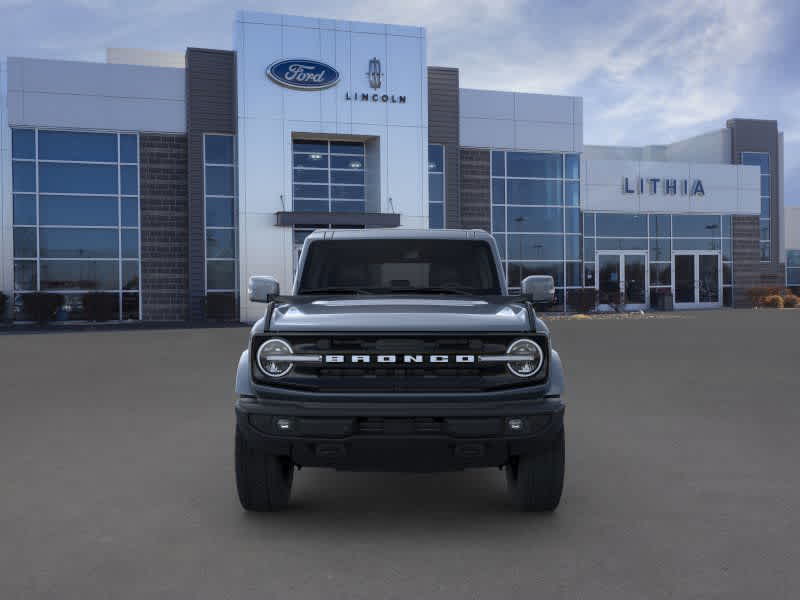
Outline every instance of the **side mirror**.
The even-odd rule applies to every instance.
[[[271,301],[273,297],[278,296],[280,292],[280,287],[278,282],[274,277],[268,276],[250,276],[248,283],[248,297],[251,302],[267,303]]]
[[[553,277],[548,275],[532,275],[523,279],[521,283],[521,294],[533,303],[540,304],[552,304],[555,296],[555,289]]]

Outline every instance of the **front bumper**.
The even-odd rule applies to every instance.
[[[429,472],[504,465],[513,456],[529,453],[553,439],[563,427],[564,403],[558,398],[538,398],[533,400],[480,403],[476,402],[438,402],[415,403],[291,402],[241,396],[236,403],[237,426],[249,445],[276,455],[289,456],[296,465],[355,470]],[[508,419],[519,419],[523,426],[515,431],[511,429]],[[291,424],[288,429],[282,429],[279,422]]]

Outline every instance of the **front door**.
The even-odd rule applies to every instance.
[[[626,310],[639,310],[647,307],[647,255],[643,252],[626,252],[598,252],[596,270],[597,275],[596,284],[598,291],[598,309],[603,310],[608,310],[618,306]]]
[[[673,254],[673,283],[674,303],[675,309],[686,308],[717,308],[722,305],[720,256],[719,252],[682,252]]]

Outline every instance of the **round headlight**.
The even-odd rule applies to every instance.
[[[273,338],[262,343],[258,350],[257,357],[257,363],[261,371],[267,376],[276,378],[287,375],[292,369],[294,363],[277,360],[273,357],[284,355],[293,354],[293,350],[289,343],[284,340],[277,338]]]
[[[540,346],[534,341],[527,339],[520,339],[511,343],[505,353],[510,356],[520,356],[519,360],[515,360],[507,362],[507,367],[511,373],[519,377],[530,377],[538,373],[542,366],[543,362],[543,352]]]

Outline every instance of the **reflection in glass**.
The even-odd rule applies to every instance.
[[[13,236],[13,253],[15,257],[22,258],[36,258],[36,228],[32,227],[14,227]]]
[[[36,197],[34,194],[13,194],[13,224],[18,225],[36,225],[36,205],[35,201]]]
[[[12,158],[27,159],[35,159],[35,132],[31,129],[12,129]]]
[[[232,260],[215,260],[211,261],[207,261],[207,290],[226,290],[235,289],[236,285],[236,275],[235,262]]]
[[[509,206],[507,216],[508,230],[514,232],[528,232],[559,233],[563,233],[563,209],[554,207],[527,207]]]
[[[235,258],[235,233],[233,229],[206,229],[206,246],[207,258]]]
[[[562,260],[564,257],[564,238],[560,235],[542,235],[518,234],[508,236],[508,246],[509,258],[513,260]]]
[[[119,257],[118,248],[118,229],[84,229],[62,228],[41,228],[39,234],[40,256],[50,258],[115,258]]]
[[[694,255],[676,255],[674,258],[675,280],[675,303],[695,303],[695,272]]]
[[[229,135],[205,135],[205,164],[215,164],[234,165],[234,137]]]
[[[37,283],[36,270],[37,261],[31,260],[14,260],[14,287],[15,291],[35,291]]]
[[[612,213],[596,213],[596,236],[631,237],[647,237],[647,215]]]
[[[122,261],[122,289],[127,290],[139,290],[139,266],[138,261],[126,261]]]
[[[118,262],[114,261],[63,260],[57,261],[41,260],[41,290],[102,290],[113,291],[119,289]]]
[[[72,225],[95,226],[115,226],[119,223],[117,217],[118,205],[117,196],[74,196],[41,194],[40,199],[40,225]]]
[[[522,152],[507,152],[507,161],[508,177],[560,178],[563,174],[561,154],[553,154]]]
[[[38,153],[39,160],[50,160],[100,162],[117,162],[117,135],[109,133],[77,132],[71,131],[57,131],[39,130]]]
[[[563,205],[562,188],[562,184],[558,181],[532,180],[520,180],[508,179],[508,204],[531,205]]]
[[[111,194],[116,195],[118,191],[117,184],[117,165],[55,163],[39,163],[39,191],[43,193]]]

